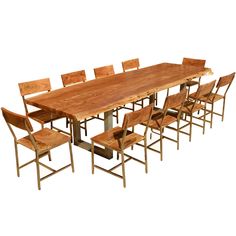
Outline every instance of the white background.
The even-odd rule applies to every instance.
[[[131,162],[127,164],[127,189],[123,188],[120,180],[99,171],[92,176],[90,170],[90,153],[73,146],[76,173],[72,174],[69,169],[43,182],[41,192],[37,191],[35,165],[22,169],[20,178],[16,177],[13,140],[1,116],[0,121],[0,235],[121,235],[228,235],[236,235],[236,188],[235,121],[236,112],[235,101],[236,84],[234,82],[228,94],[225,118],[223,124],[217,116],[212,130],[208,127],[204,136],[199,128],[194,129],[193,140],[190,144],[185,137],[181,137],[180,149],[177,153],[175,146],[167,141],[164,144],[164,161],[160,163],[158,154],[149,152],[149,174],[145,175],[143,167]],[[236,49],[235,24],[236,20],[234,2],[229,0],[219,1],[200,0],[196,1],[185,0],[177,1],[138,1],[114,1],[68,0],[64,1],[0,0],[0,74],[1,78],[0,97],[0,106],[24,114],[24,110],[17,83],[50,76],[53,89],[61,87],[60,74],[85,68],[88,79],[94,79],[93,68],[109,64],[113,64],[117,73],[121,71],[120,61],[136,57],[139,57],[142,66],[166,62],[181,63],[183,57],[204,58],[215,73],[209,79],[215,79],[235,71],[236,65],[235,55]],[[53,160],[69,154],[66,146],[64,151],[54,152]],[[19,149],[22,159],[34,154],[23,149]],[[90,125],[90,132],[95,133],[100,129]],[[33,123],[35,129],[39,128],[38,124]],[[143,153],[135,149],[135,154]]]

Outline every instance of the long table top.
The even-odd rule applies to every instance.
[[[84,83],[70,86],[39,95],[26,99],[26,102],[31,105],[62,115],[78,120],[82,120],[100,113],[108,111],[123,105],[151,95],[156,92],[185,83],[195,77],[200,77],[208,74],[212,74],[211,68],[203,68],[192,66],[168,63],[162,63],[148,67],[147,67],[132,71],[117,74],[105,78],[90,80]]]

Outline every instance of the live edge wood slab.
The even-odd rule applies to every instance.
[[[184,84],[188,81],[196,77],[200,77],[212,73],[211,69],[187,65],[168,63],[163,63],[151,66],[132,71],[116,74],[105,78],[90,80],[84,83],[59,89],[43,94],[26,99],[26,103],[52,112],[61,115],[68,117],[74,120],[77,125],[74,125],[74,131],[75,139],[75,144],[77,144],[81,138],[79,128],[77,127],[80,120],[105,112],[106,119],[105,120],[105,130],[106,130],[112,127],[112,109],[148,96],[152,96],[156,92],[179,85]],[[86,149],[90,149],[86,144]],[[79,135],[75,133],[79,131]]]

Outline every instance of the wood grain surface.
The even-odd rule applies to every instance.
[[[26,100],[27,103],[46,110],[78,120],[82,120],[85,118],[93,116],[97,114],[102,113],[123,105],[154,94],[156,92],[182,84],[195,77],[199,77],[208,74],[212,74],[211,69],[192,66],[168,63],[159,64],[137,70],[117,74],[96,80],[91,80],[84,83],[52,91],[45,94],[33,97]]]

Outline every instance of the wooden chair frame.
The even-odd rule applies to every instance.
[[[187,58],[183,58],[182,63],[184,65],[189,65],[193,66],[202,67],[204,68],[205,66],[206,60],[200,59]],[[201,77],[199,77],[197,81],[195,80],[188,81],[186,84],[186,86],[188,89],[187,97],[188,95],[189,97],[190,91],[190,87],[195,86],[193,85],[197,85],[199,86],[201,81]],[[194,77],[193,79],[195,79]]]
[[[126,72],[134,70],[138,70],[140,67],[139,59],[137,58],[133,58],[135,59],[131,59],[124,61],[122,61],[122,66],[123,72]],[[125,105],[122,107],[120,108],[122,108],[134,111],[135,109],[135,105],[137,105],[141,107],[142,109],[144,106],[144,100],[147,99],[150,101],[150,98],[149,97],[145,97],[145,98],[140,99],[134,102],[132,102],[132,108],[126,107]],[[155,102],[156,100],[156,93],[155,95]]]
[[[203,134],[205,134],[206,112],[206,102],[201,102],[200,103],[199,98],[204,96],[207,98],[209,97],[215,85],[216,80],[207,83],[199,86],[195,94],[194,98],[192,97],[188,97],[187,101],[183,104],[182,113],[186,114],[185,115],[185,119],[182,118],[181,120],[188,122],[180,128],[180,132],[189,136],[189,141],[191,141],[192,137],[192,125],[194,125],[202,128],[203,130]],[[200,111],[203,110],[204,114],[200,116],[194,116],[194,112],[195,113]],[[200,120],[204,123],[201,125],[197,123],[193,122],[193,118],[196,119]],[[189,126],[189,131],[188,133],[181,130],[188,126]],[[189,122],[187,119],[188,115],[190,117]]]
[[[79,70],[81,71],[76,71],[64,74],[61,75],[62,83],[63,83],[63,87],[66,87],[71,86],[77,84],[86,82],[86,75],[85,70]],[[83,121],[80,121],[80,128],[84,129],[85,133],[85,136],[87,136],[87,122],[90,120],[94,119],[96,117],[92,117],[88,119],[84,119]],[[66,118],[66,126],[67,128],[69,123],[70,125],[70,132],[72,135],[72,125],[73,121]]]
[[[33,94],[45,92],[50,92],[51,90],[51,86],[49,77],[44,79],[41,79],[32,81],[24,82],[18,84],[23,101],[24,106],[26,114],[26,116],[40,123],[42,129],[44,128],[44,124],[49,123],[50,123],[50,128],[64,133],[68,135],[72,135],[69,133],[61,129],[54,126],[53,125],[53,121],[57,120],[58,119],[65,118],[63,117],[52,113],[48,111],[45,111],[41,109],[36,110],[38,111],[29,112],[28,107],[28,106],[25,100],[25,96],[29,96]],[[45,115],[50,115],[49,119],[45,121],[41,117]],[[40,118],[40,116],[36,115],[36,113],[40,114],[41,113],[42,113]]]
[[[13,135],[14,141],[16,164],[17,176],[20,177],[20,169],[29,165],[34,162],[36,163],[37,179],[37,183],[39,191],[41,188],[41,181],[71,166],[73,173],[74,171],[74,166],[72,149],[71,145],[70,138],[64,135],[52,130],[46,128],[46,129],[41,129],[38,134],[43,132],[45,130],[49,130],[54,133],[61,136],[63,135],[64,141],[61,145],[67,142],[69,146],[70,158],[70,164],[64,166],[59,169],[55,170],[55,169],[39,161],[43,156],[48,156],[51,162],[51,155],[50,151],[55,147],[43,149],[40,149],[40,145],[45,144],[40,141],[37,141],[34,135],[32,126],[29,120],[26,116],[19,115],[15,113],[11,112],[4,108],[1,108],[3,116],[12,135]],[[28,133],[28,136],[24,137],[24,140],[32,144],[32,148],[28,148],[35,151],[35,158],[32,160],[20,165],[19,161],[18,148],[18,143],[26,147],[28,146],[21,143],[21,139],[17,139],[16,135],[14,131],[13,126],[25,131]],[[40,165],[52,172],[42,177],[40,175]]]
[[[100,79],[110,76],[114,75],[115,73],[113,65],[109,65],[105,66],[94,68],[94,74],[96,79]],[[119,122],[119,114],[118,112],[120,108],[119,107],[113,110],[115,114],[112,115],[116,118],[117,125]],[[100,118],[99,113],[96,118],[101,120],[105,120],[104,119]]]
[[[210,120],[206,120],[206,122],[210,123],[210,128],[212,128],[213,122],[213,115],[217,115],[221,117],[222,121],[224,120],[225,105],[226,97],[228,91],[233,81],[235,76],[235,71],[234,73],[224,76],[220,77],[215,87],[215,92],[212,92],[208,97],[204,97],[204,96],[199,98],[200,102],[205,102],[211,106],[211,109],[206,109],[206,115],[210,115]],[[223,100],[221,113],[215,112],[214,109],[214,103],[220,100]]]
[[[152,133],[153,133],[158,134],[160,138],[152,143],[148,144],[147,148],[160,154],[160,159],[162,162],[163,158],[163,139],[167,139],[176,143],[177,145],[177,150],[179,150],[179,142],[180,124],[180,120],[182,111],[182,107],[186,98],[187,91],[188,90],[184,89],[179,92],[179,93],[172,95],[167,96],[164,103],[163,109],[157,109],[156,112],[154,110],[149,127],[150,127],[152,132],[149,137],[152,138]],[[177,135],[176,139],[171,138],[167,136],[163,135],[164,131],[165,128],[170,129],[176,131],[176,135]],[[153,148],[152,146],[160,141],[160,150]],[[174,124],[172,123],[176,123],[176,128],[170,125]],[[173,110],[178,107],[179,107],[178,111],[176,112]],[[159,131],[160,132],[155,132],[155,131]],[[146,125],[145,122],[144,125]]]
[[[99,169],[105,172],[122,179],[123,181],[123,186],[125,189],[126,185],[125,163],[131,160],[135,160],[135,161],[145,165],[145,172],[148,173],[147,150],[147,142],[146,138],[148,127],[148,125],[145,128],[144,133],[139,141],[134,140],[130,141],[129,145],[127,147],[126,143],[128,136],[136,134],[128,129],[133,127],[146,121],[148,124],[150,120],[152,114],[153,104],[152,104],[137,111],[136,111],[125,114],[123,122],[122,128],[118,127],[114,128],[119,130],[118,132],[114,132],[113,137],[114,140],[117,140],[119,148],[115,150],[111,146],[102,144],[96,140],[99,136],[105,134],[103,133],[101,134],[92,138],[91,137],[92,144],[91,148],[92,158],[92,174],[94,174],[95,168]],[[94,144],[97,143],[113,150],[117,151],[117,153],[121,154],[121,162],[109,169],[104,168],[95,164],[94,159]],[[124,150],[143,140],[144,142],[144,161],[142,161],[125,153],[124,154]],[[116,174],[118,173],[112,172],[116,169],[122,165],[122,175]],[[125,156],[129,158],[125,160]]]

